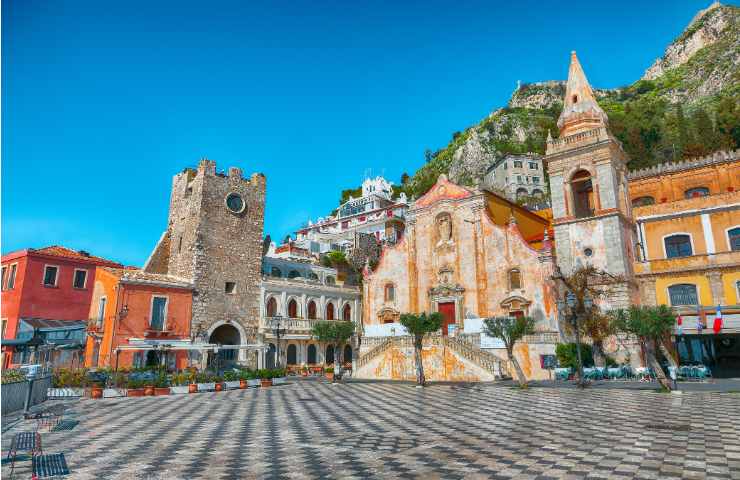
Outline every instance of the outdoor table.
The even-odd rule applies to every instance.
[[[37,420],[38,424],[37,429],[44,426],[48,426],[49,430],[50,430],[62,420],[64,414],[67,409],[67,405],[57,404],[38,410],[38,411],[27,414],[26,418]]]
[[[570,374],[570,368],[555,368],[554,371],[555,376],[556,380],[567,380]]]
[[[33,457],[32,462],[32,471],[33,479],[42,478],[46,478],[63,476],[71,474],[70,473],[63,453],[56,453],[58,454],[40,455]]]
[[[43,454],[40,434],[37,432],[29,432],[19,432],[14,435],[9,449],[7,458],[11,461],[11,477],[13,473],[15,462],[18,452],[28,452],[34,457],[39,454]]]
[[[611,368],[607,368],[607,376],[610,378],[618,378],[622,376],[622,368],[620,367],[615,367]]]

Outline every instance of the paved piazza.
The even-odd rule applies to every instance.
[[[42,434],[45,453],[64,452],[74,479],[113,478],[211,479],[242,478],[564,478],[643,478],[647,479],[740,478],[740,395],[732,393],[687,393],[675,395],[646,391],[533,388],[526,391],[495,385],[435,385],[422,390],[407,384],[357,383],[334,386],[312,381],[300,381],[285,386],[192,395],[76,401],[67,419],[79,422],[70,430]],[[2,434],[3,453],[7,452],[12,433],[24,428],[22,421]],[[29,461],[21,461],[16,467],[17,478],[28,478]],[[3,475],[10,473],[4,461]]]

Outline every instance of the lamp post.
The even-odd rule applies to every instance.
[[[280,368],[280,337],[286,333],[286,329],[280,327],[284,317],[278,316],[272,318],[270,322],[270,326],[273,334],[276,338],[275,366],[275,368]]]

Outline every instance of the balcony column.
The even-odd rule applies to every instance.
[[[301,296],[301,303],[299,317],[304,319],[308,319],[307,300],[307,296],[304,292]]]
[[[278,308],[279,314],[280,315],[286,317],[288,317],[287,303],[287,292],[283,291],[282,293],[281,291],[281,304],[279,310]]]
[[[317,314],[317,318],[326,320],[326,299],[325,295],[322,294],[320,298],[320,310]]]

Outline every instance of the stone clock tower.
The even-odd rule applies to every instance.
[[[556,245],[557,262],[563,273],[567,274],[587,263],[626,280],[613,288],[608,300],[610,308],[628,307],[636,298],[633,270],[634,252],[636,241],[628,192],[626,156],[619,141],[609,132],[607,116],[598,104],[574,51],[571,58],[563,110],[558,120],[559,138],[553,139],[548,135],[545,159],[549,172]]]
[[[168,227],[144,268],[148,271],[167,274],[191,280],[194,284],[191,333],[198,340],[224,344],[255,344],[258,329],[265,191],[265,177],[261,174],[254,174],[248,179],[243,178],[240,168],[230,167],[228,174],[217,173],[215,161],[202,160],[196,169],[187,168],[173,177]],[[245,351],[240,351],[239,360],[252,362]]]

